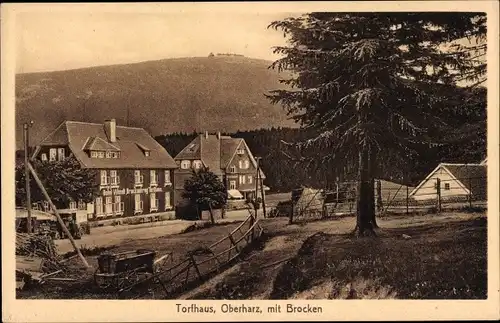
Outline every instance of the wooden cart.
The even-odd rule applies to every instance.
[[[94,280],[97,286],[104,289],[110,288],[119,289],[135,283],[146,275],[152,275],[154,271],[154,261],[156,254],[156,252],[149,250],[137,250],[135,251],[124,252],[115,254],[111,253],[103,253],[98,258],[98,267],[94,275]]]

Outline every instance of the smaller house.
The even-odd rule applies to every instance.
[[[463,164],[441,163],[410,193],[410,197],[416,200],[429,200],[437,198],[438,188],[438,178],[440,181],[440,189],[441,199],[458,199],[462,198],[466,199],[470,197],[475,200],[486,200],[487,184],[487,169],[485,164]]]

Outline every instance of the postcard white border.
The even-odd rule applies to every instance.
[[[4,322],[83,322],[104,321],[141,322],[164,321],[214,321],[267,320],[271,321],[286,320],[393,320],[492,319],[499,318],[499,254],[499,197],[498,167],[499,163],[498,44],[498,3],[494,1],[392,1],[382,2],[369,1],[365,2],[293,2],[229,3],[164,3],[48,4],[1,4],[1,41],[2,93],[1,97],[2,161],[2,310]],[[176,314],[175,303],[213,304],[217,306],[228,301],[166,301],[156,300],[140,301],[66,300],[62,301],[42,300],[16,300],[14,291],[15,243],[14,225],[11,219],[14,208],[14,185],[13,172],[15,145],[14,135],[15,119],[14,109],[15,103],[14,87],[15,65],[15,16],[20,12],[45,10],[58,11],[99,11],[157,13],[179,12],[187,13],[196,11],[262,13],[291,13],[317,11],[481,11],[488,13],[488,192],[489,196],[488,219],[488,300],[476,301],[448,301],[376,300],[322,301],[230,301],[231,304],[251,304],[266,306],[278,303],[317,304],[323,307],[323,314],[275,314],[271,315],[225,314]]]

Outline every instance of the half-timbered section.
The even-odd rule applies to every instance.
[[[175,158],[178,168],[175,173],[176,183],[175,189],[176,201],[181,202],[182,198],[183,187],[185,180],[191,176],[193,170],[206,167],[217,175],[225,185],[227,189],[229,199],[242,199],[251,198],[257,189],[260,196],[261,186],[265,177],[264,173],[260,170],[260,179],[259,184],[256,183],[257,167],[257,163],[246,143],[243,138],[234,138],[227,136],[223,136],[219,133],[215,134],[210,134],[206,132],[199,135],[180,152]],[[264,190],[269,190],[267,186],[263,186]]]

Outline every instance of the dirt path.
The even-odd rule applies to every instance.
[[[272,219],[261,221],[268,237],[262,249],[249,254],[245,260],[194,289],[180,296],[179,299],[269,299],[275,287],[275,281],[283,266],[288,263],[287,259],[295,257],[305,240],[311,236],[320,232],[327,234],[345,234],[351,232],[355,225],[355,217],[345,217],[332,220],[313,222],[301,225],[287,225],[287,218]],[[379,226],[383,229],[416,227],[432,223],[457,222],[475,218],[477,214],[459,214],[445,213],[440,215],[404,216],[393,217],[378,220]]]
[[[77,246],[89,248],[117,246],[128,241],[150,239],[155,239],[164,236],[178,234],[193,224],[201,221],[171,220],[165,221],[133,225],[109,226],[93,228],[90,235],[84,235],[80,240],[76,240]],[[248,210],[239,210],[235,211],[227,212],[226,218],[216,221],[219,223],[232,223],[242,221],[248,217]],[[73,247],[68,239],[55,241],[59,253],[64,254],[68,252],[73,251]]]

